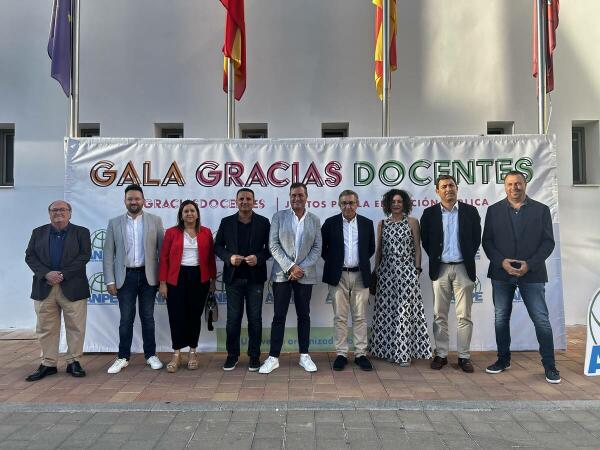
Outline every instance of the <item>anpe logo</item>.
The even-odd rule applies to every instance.
[[[104,282],[104,276],[103,272],[98,272],[89,277],[88,281],[90,286],[91,291],[91,295],[88,300],[88,304],[93,305],[98,305],[111,304],[115,305],[118,304],[117,297],[113,297],[107,292],[105,283]]]
[[[587,332],[586,353],[586,359],[584,365],[584,374],[590,376],[596,376],[600,375],[600,288],[593,295],[588,308],[588,318],[587,322],[588,328]]]
[[[103,249],[106,237],[106,229],[98,229],[91,234],[91,242],[92,252],[91,261],[103,261]]]
[[[600,345],[600,289],[596,294],[592,300],[589,310],[588,321],[588,329],[594,345]]]

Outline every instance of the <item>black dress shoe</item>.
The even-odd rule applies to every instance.
[[[78,361],[73,361],[73,362],[67,365],[66,372],[70,374],[74,377],[85,377],[86,373],[83,369]]]
[[[441,370],[443,366],[447,365],[448,362],[446,357],[443,358],[439,356],[435,356],[430,365],[431,369],[436,370]]]
[[[37,381],[45,377],[45,376],[52,375],[57,373],[57,369],[56,367],[52,367],[46,366],[41,364],[36,371],[29,375],[26,379],[27,382]]]
[[[472,363],[470,359],[466,358],[459,358],[458,361],[458,365],[464,372],[468,373],[472,373],[474,372],[474,368]]]
[[[372,371],[373,369],[372,365],[368,359],[363,355],[356,358],[355,359],[355,364],[357,364],[360,368],[361,369],[365,371]]]
[[[340,371],[344,369],[348,362],[347,358],[342,355],[338,355],[334,361],[333,366],[333,370]]]

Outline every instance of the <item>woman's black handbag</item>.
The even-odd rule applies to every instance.
[[[213,322],[218,321],[218,305],[215,297],[213,292],[209,292],[206,299],[205,310],[205,319],[208,324],[208,331],[214,331]]]

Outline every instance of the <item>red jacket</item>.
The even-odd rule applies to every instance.
[[[173,285],[177,285],[178,278],[183,252],[183,231],[176,227],[173,227],[166,230],[160,254],[159,269],[159,281]],[[212,278],[216,278],[216,266],[212,233],[208,227],[201,226],[197,234],[198,254],[199,266],[202,283],[207,282]]]

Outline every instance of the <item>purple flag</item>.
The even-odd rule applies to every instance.
[[[68,98],[71,92],[72,43],[71,20],[71,0],[54,0],[53,10],[50,33],[48,45],[48,53],[51,60],[51,76],[57,80],[60,84]]]

